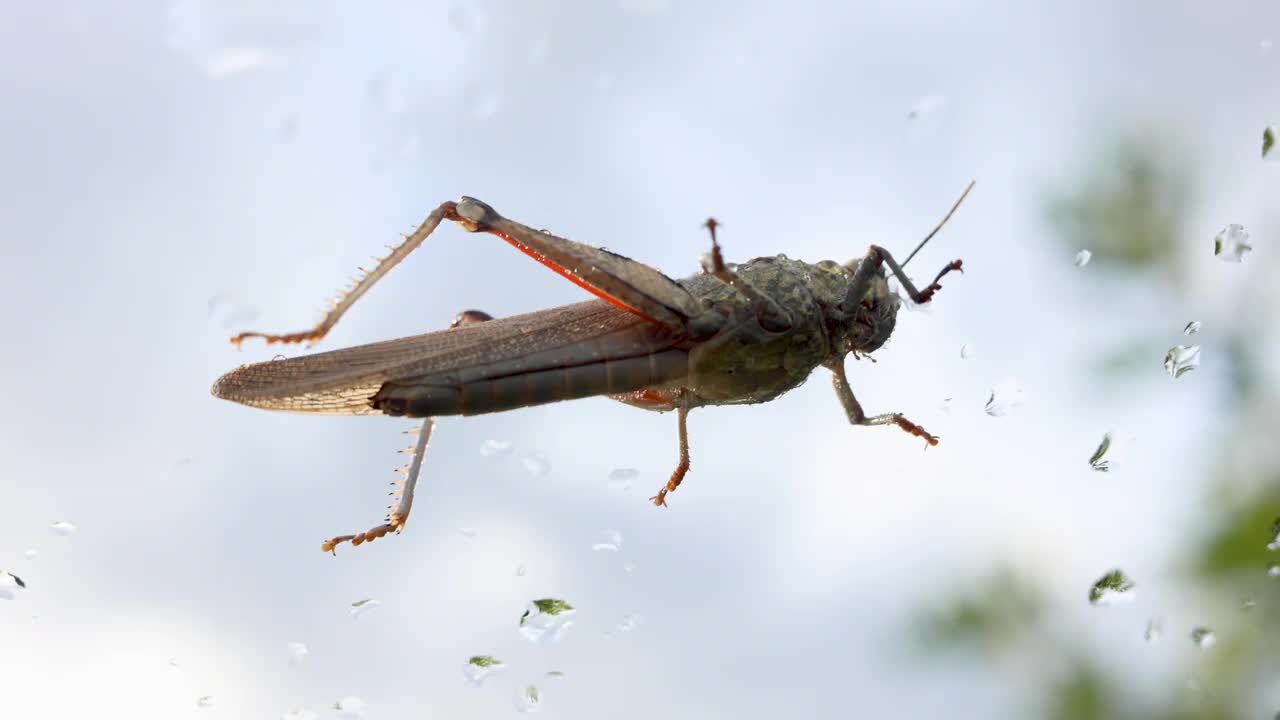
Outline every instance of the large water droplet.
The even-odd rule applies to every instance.
[[[338,717],[342,720],[362,720],[365,716],[364,712],[366,707],[365,701],[359,697],[354,695],[344,697],[335,703],[334,708],[338,713]]]
[[[939,94],[922,96],[914,102],[907,115],[908,121],[917,121],[929,115],[943,110],[947,104],[947,98]]]
[[[1187,346],[1177,345],[1167,351],[1164,361],[1164,368],[1167,374],[1176,379],[1198,368],[1200,363],[1200,345]]]
[[[1217,640],[1216,634],[1210,629],[1203,627],[1196,627],[1191,631],[1190,636],[1194,643],[1202,650],[1206,650],[1212,647],[1216,644]]]
[[[1194,321],[1194,320],[1187,323],[1182,333],[1186,336],[1190,336],[1196,334],[1201,328],[1202,324],[1198,321]]]
[[[513,447],[513,443],[508,440],[502,440],[488,439],[483,442],[480,448],[480,455],[483,457],[495,457],[505,455],[510,453]]]
[[[536,477],[541,477],[546,475],[550,472],[551,468],[550,462],[544,454],[536,452],[531,452],[523,457],[521,461],[528,472]]]
[[[1156,644],[1161,640],[1163,633],[1163,627],[1162,620],[1158,617],[1154,617],[1149,620],[1144,635],[1145,640],[1149,644]]]
[[[1112,437],[1110,433],[1106,433],[1090,458],[1089,462],[1093,470],[1101,472],[1108,472],[1110,469],[1110,461],[1105,458],[1112,445]]]
[[[518,690],[516,694],[514,703],[517,710],[522,713],[533,713],[538,712],[543,698],[542,693],[539,688],[533,685],[529,685]]]
[[[638,470],[631,468],[617,468],[609,472],[608,477],[608,487],[613,490],[618,491],[626,491],[632,487],[632,482],[639,474]]]
[[[51,531],[56,535],[63,536],[69,536],[77,531],[77,526],[70,522],[66,521],[58,521],[53,523],[49,526]]]
[[[214,703],[214,697],[210,695],[205,695],[207,696],[202,696],[197,699],[196,702],[197,707],[204,708],[211,707]]]
[[[970,359],[974,354],[974,346],[970,343],[963,343],[960,349],[960,355],[961,359]]]
[[[1076,255],[1074,259],[1074,264],[1076,268],[1084,268],[1090,261],[1092,257],[1092,252],[1086,249],[1081,249]]]
[[[1007,415],[1025,400],[1025,392],[1021,382],[1014,378],[1003,378],[993,385],[990,395],[985,407],[986,413],[991,416],[998,417]]]
[[[1118,568],[1110,571],[1097,580],[1090,589],[1088,597],[1090,604],[1097,606],[1104,606],[1117,604],[1123,602],[1130,602],[1137,596],[1134,591],[1135,583]]]
[[[532,601],[519,619],[519,632],[533,643],[558,642],[572,622],[571,617],[577,610],[564,600],[549,598]]]
[[[1249,241],[1249,234],[1241,224],[1230,224],[1219,233],[1214,239],[1214,254],[1224,261],[1238,263],[1242,262],[1243,255],[1253,249]]]
[[[480,656],[472,656],[464,667],[464,675],[469,682],[476,686],[482,685],[485,679],[502,670],[504,663],[493,656],[482,655]]]
[[[372,598],[367,598],[351,603],[350,612],[351,617],[357,619],[369,611],[381,605],[379,600]]]
[[[210,78],[221,79],[256,70],[277,69],[286,65],[299,50],[321,35],[322,17],[314,10],[316,4],[297,0],[263,3],[246,0],[179,0],[169,5],[164,42],[173,51],[194,63]]]
[[[14,600],[18,591],[26,588],[26,583],[19,577],[6,571],[0,571],[0,599]]]
[[[593,551],[620,551],[622,542],[622,534],[616,530],[610,530],[602,533],[595,543],[591,546]]]
[[[299,665],[305,660],[309,653],[308,647],[303,643],[295,641],[289,641],[286,646],[288,652],[290,665],[295,667]]]

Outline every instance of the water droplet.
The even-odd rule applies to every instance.
[[[242,301],[235,296],[228,293],[221,293],[211,297],[207,304],[207,313],[209,318],[220,325],[224,329],[228,330],[253,323],[260,314],[258,309]]]
[[[1025,398],[1025,392],[1021,383],[1014,378],[1002,378],[992,387],[990,396],[984,409],[988,415],[995,417],[1005,416],[1022,403]]]
[[[1198,368],[1200,363],[1200,345],[1187,346],[1177,345],[1167,351],[1164,361],[1164,368],[1167,374],[1176,379],[1189,372]]]
[[[953,398],[948,397],[943,399],[938,408],[943,412],[949,414],[951,411],[952,406]]]
[[[1121,602],[1130,602],[1137,596],[1134,591],[1135,583],[1118,568],[1110,571],[1097,580],[1090,589],[1088,597],[1090,604],[1097,606],[1104,606],[1117,604]]]
[[[1081,249],[1076,255],[1074,259],[1074,264],[1076,268],[1084,268],[1090,261],[1092,257],[1092,252],[1086,249]]]
[[[1240,224],[1230,224],[1214,237],[1214,254],[1224,261],[1236,263],[1242,262],[1243,255],[1253,249],[1249,241],[1249,234]]]
[[[169,6],[166,22],[165,44],[174,52],[185,57],[202,69],[207,76],[214,79],[227,78],[253,70],[278,68],[286,65],[290,57],[320,33],[323,18],[296,2],[280,3],[218,2],[211,0],[179,0]]]
[[[549,680],[560,680],[565,677],[565,673],[561,671],[548,671],[544,677]]]
[[[526,575],[527,569],[526,565],[520,564],[515,568],[515,573],[517,577],[522,577]]]
[[[335,703],[334,708],[338,713],[339,718],[343,720],[361,720],[364,716],[364,711],[367,704],[360,697],[352,695],[344,697]]]
[[[6,571],[0,571],[0,599],[12,600],[15,599],[17,591],[25,589],[26,583],[19,577]]]
[[[482,685],[485,679],[502,670],[504,663],[493,656],[483,655],[481,656],[472,656],[464,667],[464,675],[469,682],[477,687]]]
[[[947,101],[946,96],[934,94],[921,97],[913,104],[907,115],[908,121],[914,121],[922,118],[927,115],[937,112],[945,108]]]
[[[634,629],[639,619],[637,615],[629,613],[623,615],[617,627],[620,632],[629,632]]]
[[[1162,620],[1158,617],[1151,618],[1146,627],[1144,638],[1148,644],[1155,644],[1160,641],[1163,633],[1163,629]]]
[[[621,492],[632,488],[632,481],[639,475],[639,471],[633,468],[617,468],[609,472],[608,477],[608,487],[613,490]]]
[[[532,601],[519,619],[519,632],[533,643],[558,642],[568,627],[572,625],[571,617],[577,610],[564,600],[549,598]]]
[[[197,699],[196,702],[197,707],[203,708],[210,707],[214,704],[214,700],[213,696],[208,695],[202,696]]]
[[[1259,43],[1259,53],[1264,56],[1270,53],[1273,48],[1273,41],[1269,38],[1264,38]]]
[[[1184,327],[1183,334],[1186,336],[1190,336],[1196,334],[1201,329],[1202,325],[1199,321],[1191,321]]]
[[[970,359],[974,354],[974,346],[970,343],[963,343],[960,349],[960,355],[961,359]]]
[[[1089,460],[1092,469],[1099,472],[1109,472],[1110,468],[1110,461],[1104,458],[1110,449],[1112,444],[1112,437],[1111,433],[1105,433],[1100,443]]]
[[[281,720],[318,720],[318,715],[311,711],[303,709],[295,709],[282,713]]]
[[[303,643],[295,641],[291,641],[287,643],[287,649],[289,656],[289,664],[294,667],[298,666],[305,660],[309,653],[308,647]]]
[[[475,102],[472,112],[474,118],[481,121],[487,120],[493,117],[500,109],[503,103],[502,97],[496,93],[491,92],[483,95]]]
[[[636,564],[632,562],[626,562],[622,567],[623,571],[627,573],[633,573],[636,568]]]
[[[1272,540],[1267,546],[1268,551],[1275,551],[1280,550],[1280,517],[1276,517],[1271,528]]]
[[[51,531],[56,535],[63,536],[68,536],[76,532],[78,528],[72,523],[65,521],[58,521],[53,523],[49,526]]]
[[[1194,627],[1190,634],[1191,639],[1203,650],[1213,647],[1217,643],[1217,638],[1214,632],[1208,628],[1200,627]]]
[[[490,439],[484,441],[480,448],[480,455],[483,457],[496,457],[505,455],[510,453],[513,447],[513,443],[508,440],[498,440]]]
[[[1268,575],[1271,577],[1280,577],[1280,564],[1272,564],[1268,569]]]
[[[526,455],[522,458],[522,463],[528,472],[536,477],[541,477],[546,475],[550,472],[551,468],[550,462],[543,453],[533,452]]]
[[[24,554],[24,558],[28,560],[34,560],[38,555],[38,551],[33,548],[25,551]]]
[[[179,660],[175,657],[170,657],[166,663],[172,668],[178,669],[180,666]]]
[[[361,616],[374,608],[382,604],[379,600],[371,598],[367,598],[352,603],[349,610],[351,617],[357,619]]]
[[[1214,646],[1217,642],[1217,638],[1214,632],[1208,628],[1200,627],[1196,627],[1191,631],[1190,636],[1194,643],[1202,650],[1208,649]]]
[[[542,694],[538,687],[533,685],[529,685],[517,691],[515,698],[515,706],[518,711],[522,713],[534,713],[539,711],[542,700]]]
[[[1244,598],[1241,603],[1241,610],[1245,612],[1251,611],[1255,608],[1257,604],[1255,600],[1251,598]]]
[[[459,534],[465,537],[470,538],[474,538],[477,536],[477,532],[475,529],[468,527],[459,527],[457,530]]]
[[[611,530],[601,533],[599,538],[592,546],[592,551],[620,551],[622,542],[622,534],[616,530]]]

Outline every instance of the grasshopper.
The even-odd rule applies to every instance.
[[[939,440],[897,412],[868,415],[854,396],[845,373],[843,358],[867,356],[882,346],[894,330],[900,300],[888,284],[887,268],[915,304],[929,303],[946,273],[963,269],[961,259],[947,264],[927,287],[918,290],[901,268],[945,225],[973,187],[972,181],[944,218],[900,266],[886,249],[873,244],[864,256],[843,264],[828,260],[812,264],[777,255],[734,266],[725,262],[716,235],[717,221],[707,220],[712,250],[702,258],[702,273],[678,281],[643,263],[507,219],[485,203],[470,197],[444,202],[369,271],[365,269],[314,328],[281,336],[248,331],[231,339],[234,345],[255,336],[269,343],[319,342],[363,294],[448,219],[467,231],[494,234],[598,297],[581,303],[500,319],[476,310],[463,311],[447,330],[294,358],[243,365],[216,380],[212,395],[260,409],[301,413],[352,415],[379,414],[423,419],[404,481],[395,482],[397,499],[384,523],[361,534],[337,536],[321,544],[330,553],[341,542],[363,543],[404,529],[436,416],[481,414],[602,395],[645,410],[677,412],[679,460],[667,483],[650,500],[658,507],[678,488],[690,467],[687,416],[697,406],[765,403],[802,384],[819,365],[827,369],[851,425],[894,425],[934,446]]]

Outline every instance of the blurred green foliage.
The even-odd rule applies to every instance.
[[[927,648],[941,648],[960,645],[973,647],[988,653],[996,653],[1014,646],[1028,629],[1034,627],[1040,618],[1043,601],[1037,588],[1012,571],[1005,569],[996,572],[984,580],[977,591],[951,598],[947,605],[927,613],[919,626],[922,640]]]
[[[1084,173],[1085,181],[1053,194],[1048,201],[1048,216],[1060,239],[1072,249],[1087,248],[1093,252],[1095,260],[1141,272],[1162,271],[1177,275],[1176,251],[1196,196],[1195,163],[1185,151],[1186,143],[1156,131],[1140,131],[1113,140]]]
[[[1213,414],[1221,431],[1205,441],[1222,443],[1205,467],[1186,469],[1202,487],[1203,501],[1193,518],[1203,522],[1203,533],[1187,532],[1187,547],[1175,567],[1219,641],[1210,649],[1193,652],[1188,627],[1169,634],[1162,647],[1183,659],[1179,674],[1153,698],[1141,694],[1125,677],[1107,674],[1073,637],[1055,637],[1044,621],[1055,604],[1085,601],[1084,597],[1058,598],[1041,591],[1034,582],[1007,570],[997,572],[978,593],[959,592],[944,606],[922,611],[925,649],[959,648],[985,655],[1015,653],[1034,657],[1052,653],[1060,661],[1031,668],[1039,677],[1036,716],[1068,720],[1160,718],[1171,720],[1241,720],[1258,717],[1258,705],[1273,691],[1280,672],[1280,577],[1270,577],[1268,567],[1280,563],[1280,550],[1270,551],[1280,520],[1280,463],[1272,454],[1233,452],[1241,445],[1274,443],[1275,423],[1265,418],[1280,418],[1280,396],[1267,390],[1277,365],[1265,354],[1279,328],[1269,312],[1238,312],[1238,308],[1266,306],[1266,282],[1254,282],[1218,302],[1233,303],[1217,315],[1228,319],[1212,342],[1217,362],[1209,372],[1226,387],[1219,407],[1196,410]],[[1085,248],[1114,273],[1094,273],[1095,283],[1127,283],[1140,276],[1170,282],[1183,293],[1182,278],[1205,269],[1179,250],[1189,240],[1186,224],[1198,197],[1197,164],[1188,153],[1189,144],[1150,129],[1138,129],[1104,144],[1098,156],[1076,180],[1047,200],[1047,218],[1059,241],[1073,250]],[[1143,327],[1136,327],[1121,347],[1094,349],[1104,372],[1115,377],[1157,367],[1168,343],[1142,337]],[[1147,620],[1135,620],[1135,635]]]

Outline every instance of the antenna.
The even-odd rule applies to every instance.
[[[947,214],[942,220],[919,244],[901,264],[904,268],[910,261],[942,228],[949,220],[964,200],[976,183],[976,181],[971,181]]]

